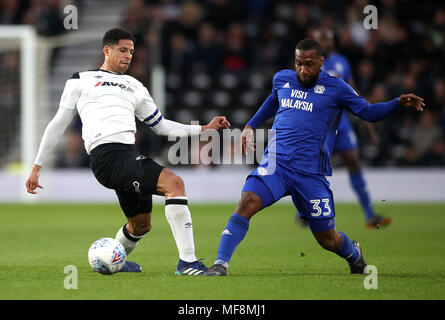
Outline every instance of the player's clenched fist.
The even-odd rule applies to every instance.
[[[206,125],[202,126],[202,131],[209,130],[207,129],[212,129],[217,130],[223,128],[223,129],[227,129],[230,127],[230,123],[227,120],[225,116],[216,116]]]

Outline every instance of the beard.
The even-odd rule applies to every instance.
[[[316,83],[319,77],[320,73],[319,71],[317,74],[312,77],[308,80],[307,81],[303,81],[297,73],[297,78],[299,82],[303,87],[307,89],[313,87]]]

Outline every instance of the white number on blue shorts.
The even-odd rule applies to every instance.
[[[313,217],[317,217],[323,214],[323,216],[329,216],[331,213],[331,211],[329,203],[329,198],[326,198],[322,199],[318,199],[310,200],[310,202],[313,206],[311,207],[316,211],[311,213],[311,214]],[[319,206],[321,202],[324,204],[324,208],[323,209]]]

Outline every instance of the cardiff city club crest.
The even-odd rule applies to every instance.
[[[257,171],[260,176],[264,176],[268,174],[268,172],[267,168],[261,167],[259,167]]]
[[[314,92],[318,94],[323,94],[325,90],[325,87],[322,85],[316,85],[314,88]]]

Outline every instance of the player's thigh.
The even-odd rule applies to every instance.
[[[117,186],[114,190],[134,193],[137,195],[147,195],[151,200],[151,195],[157,193],[157,186],[160,175],[164,167],[160,165],[151,158],[143,156],[136,152],[128,152],[122,159],[122,165],[119,169],[119,173],[116,174],[116,181]]]
[[[318,232],[327,231],[335,228],[335,224],[334,220],[335,214],[335,209],[333,197],[333,194],[329,186],[329,183],[325,177],[316,175],[297,173],[294,176],[293,181],[294,185],[291,193],[293,202],[299,212],[300,217],[308,222],[312,232]]]
[[[286,194],[286,191],[280,178],[277,171],[268,175],[262,174],[263,170],[259,170],[260,174],[259,174],[257,169],[249,175],[243,187],[241,198],[236,209],[236,212],[246,218],[249,219],[257,212],[273,204]]]
[[[96,160],[92,162],[92,169],[95,176],[100,183],[106,187],[117,191],[141,193],[146,194],[156,194],[158,179],[163,167],[150,158],[142,155],[133,147],[119,144],[112,144],[110,145],[102,145],[93,150]]]
[[[119,202],[121,208],[131,225],[136,228],[140,228],[145,227],[146,229],[151,226],[152,199],[152,194],[144,194],[138,193],[131,191],[127,191],[117,190],[116,192]]]

